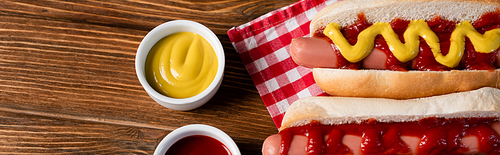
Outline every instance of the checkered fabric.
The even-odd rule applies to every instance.
[[[227,32],[234,47],[239,54],[261,97],[275,124],[279,128],[284,115],[287,109],[292,103],[300,98],[311,96],[322,96],[327,95],[315,83],[310,69],[298,65],[294,63],[289,54],[291,38],[309,36],[309,24],[313,17],[323,8],[329,4],[336,2],[336,0],[302,0],[295,3],[277,10],[268,13],[252,21],[237,27],[233,27]]]

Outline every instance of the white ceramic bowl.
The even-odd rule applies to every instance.
[[[156,149],[154,153],[154,155],[164,155],[169,148],[171,146],[177,141],[185,137],[195,135],[202,135],[211,137],[216,139],[221,142],[228,148],[232,155],[241,155],[241,154],[237,146],[233,140],[227,134],[220,130],[214,127],[208,125],[198,124],[194,124],[190,125],[187,125],[179,128],[173,131],[166,136],[159,144]]]
[[[135,61],[136,73],[141,84],[152,99],[164,107],[175,110],[185,111],[194,109],[200,107],[211,99],[219,89],[222,81],[225,64],[225,55],[220,41],[212,31],[200,23],[184,20],[176,20],[164,23],[151,30],[143,39],[138,48]],[[145,62],[149,51],[156,42],[164,37],[177,32],[191,32],[196,33],[202,36],[210,43],[214,50],[218,59],[218,66],[216,76],[210,85],[201,93],[192,97],[179,99],[166,96],[154,90],[148,83],[145,76]]]

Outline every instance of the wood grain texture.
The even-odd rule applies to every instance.
[[[2,112],[0,116],[0,148],[3,154],[28,153],[41,153],[45,154],[64,153],[99,154],[151,154],[155,148],[155,144],[159,143],[167,133],[167,131],[155,129],[107,124],[103,123],[93,123],[82,121],[46,117],[35,115],[29,115],[7,112]]]
[[[261,145],[264,139],[277,131],[256,89],[238,55],[232,46],[226,33],[229,28],[240,25],[268,12],[293,3],[291,0],[275,1],[258,0],[254,1],[229,0],[223,1],[132,1],[112,0],[106,1],[88,0],[84,1],[30,0],[0,0],[0,138],[0,153],[67,153],[114,154],[119,153],[152,154],[160,140],[167,134],[180,126],[198,123],[212,125],[228,133],[238,144],[243,154],[260,154]],[[169,110],[154,102],[144,91],[137,78],[134,66],[135,54],[141,40],[149,31],[159,24],[176,19],[185,19],[202,23],[215,32],[223,44],[226,56],[226,65],[223,82],[220,89],[211,101],[197,109],[185,112]]]

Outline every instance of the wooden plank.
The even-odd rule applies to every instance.
[[[76,23],[90,23],[96,25],[104,25],[108,27],[117,27],[144,30],[148,30],[166,21],[180,19],[184,19],[196,21],[206,25],[218,34],[225,34],[230,27],[240,25],[264,14],[297,1],[295,0],[285,0],[269,1],[265,0],[245,1],[162,1],[155,0],[141,1],[122,1],[118,0],[100,1],[96,1],[92,0],[71,2],[63,1],[41,0],[37,1],[22,0],[0,1],[0,11],[9,14],[21,15],[33,18],[42,18],[52,20],[58,20]]]
[[[115,125],[99,123],[93,123],[85,121],[79,121],[49,117],[43,117],[35,115],[28,115],[16,113],[4,112],[0,112],[0,153],[4,154],[19,153],[33,154],[34,153],[67,153],[76,152],[86,154],[119,154],[123,153],[144,154],[152,154],[157,145],[168,132],[163,130],[143,128],[139,127]]]
[[[41,153],[59,154],[63,153],[101,154],[152,154],[160,142],[167,134],[171,132],[170,130],[155,129],[142,127],[93,122],[42,116],[4,111],[0,113],[0,154],[11,154],[22,153],[26,154]],[[260,154],[261,140],[233,137],[243,154]]]

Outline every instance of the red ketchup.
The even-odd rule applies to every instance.
[[[316,121],[304,126],[288,128],[279,133],[282,137],[282,150],[288,150],[293,135],[305,135],[308,139],[307,147],[306,151],[308,155],[331,154],[353,154],[341,141],[344,135],[353,135],[361,137],[361,142],[360,146],[362,154],[412,154],[410,148],[400,139],[400,135],[408,136],[412,136],[420,138],[420,142],[417,150],[419,154],[460,154],[469,151],[464,145],[460,143],[461,138],[465,136],[475,136],[480,139],[478,143],[480,152],[483,153],[493,154],[500,153],[500,137],[497,133],[491,126],[495,121],[496,118],[459,118],[455,119],[435,118],[427,118],[419,121],[409,122],[404,122],[384,123],[373,120],[369,120],[359,124],[329,125],[322,125]],[[328,135],[326,140],[319,137],[324,137]],[[288,152],[280,152],[283,155]]]
[[[495,70],[496,56],[499,50],[489,53],[480,53],[476,52],[471,42],[466,38],[464,55],[459,65],[455,68],[449,68],[437,62],[434,57],[428,44],[421,37],[420,42],[420,48],[418,56],[412,61],[403,63],[396,59],[396,58],[389,49],[387,44],[383,37],[380,35],[375,38],[374,46],[385,52],[388,58],[386,61],[386,69],[397,71],[415,70],[428,71],[445,71],[453,69],[486,70]],[[455,28],[456,23],[436,16],[433,20],[427,21],[428,25],[437,35],[440,41],[441,52],[445,55],[448,53],[450,42],[450,38],[451,34]],[[363,14],[359,14],[358,19],[355,23],[342,29],[341,31],[350,44],[354,45],[357,41],[359,33],[373,24],[368,22]],[[485,13],[482,17],[473,24],[476,30],[482,34],[485,32],[496,28],[500,28],[500,12]],[[394,19],[390,24],[403,43],[404,41],[403,35],[410,21],[399,19]],[[346,69],[361,69],[361,62],[353,63],[347,61],[340,53],[337,49],[334,49],[337,55],[338,63],[339,68]],[[321,30],[315,33],[315,37],[326,37]]]
[[[208,136],[198,135],[194,135],[192,136],[184,137],[176,142],[169,148],[165,154],[166,155],[231,155],[231,153],[227,147],[224,144],[217,140],[213,138]]]

